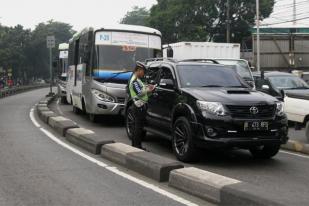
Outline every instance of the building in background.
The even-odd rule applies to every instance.
[[[260,45],[261,49],[260,53],[261,57],[261,68],[264,70],[276,70],[289,71],[297,69],[298,70],[309,70],[309,13],[307,12],[309,9],[309,0],[282,0],[276,2],[273,13],[271,14],[269,18],[262,20],[260,28]],[[250,61],[254,66],[256,63],[256,29],[254,28],[252,32],[252,50],[250,51],[243,52],[242,57]]]

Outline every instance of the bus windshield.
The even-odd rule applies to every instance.
[[[93,71],[93,77],[101,81],[123,82],[127,81],[131,74],[132,73],[120,74],[123,72],[133,72],[136,62],[137,61],[144,61],[150,58],[161,57],[161,37],[157,35],[140,33],[116,31],[97,31],[95,37],[95,61],[96,65]]]
[[[145,59],[157,57],[159,54],[160,56],[160,50],[145,48],[141,48],[129,46],[116,46],[98,45],[100,46],[96,46],[97,67],[99,70],[116,71],[133,71],[135,64],[136,61],[144,61]]]

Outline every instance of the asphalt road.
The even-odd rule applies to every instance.
[[[287,152],[281,151],[277,156],[270,160],[257,160],[252,158],[248,151],[212,152],[206,151],[201,154],[201,161],[192,165],[208,171],[254,184],[264,188],[267,191],[272,194],[274,198],[278,198],[290,205],[309,205],[309,156],[305,156]],[[73,113],[71,105],[64,105],[53,103],[51,106],[54,111],[67,117],[78,123],[81,126],[94,131],[106,137],[111,138],[119,142],[130,144],[125,131],[123,118],[119,117],[103,117],[99,123],[91,123],[88,119],[86,115],[77,115]],[[144,143],[145,147],[150,151],[167,157],[175,159],[169,142],[163,141],[155,136],[149,135]]]
[[[33,105],[39,101],[48,91],[48,89],[41,89],[5,98],[0,100],[0,205],[6,206],[21,205],[37,206],[52,205],[58,206],[65,205],[83,206],[100,205],[113,205],[117,206],[122,205],[184,205],[179,202],[165,196],[143,186],[135,183],[93,163],[60,146],[50,139],[38,128],[30,121],[29,112]],[[110,132],[114,129],[119,130],[114,126],[110,126]],[[95,126],[101,129],[101,126]]]

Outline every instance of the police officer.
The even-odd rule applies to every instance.
[[[131,78],[129,82],[129,90],[130,96],[134,103],[133,106],[133,112],[135,120],[135,126],[133,132],[132,142],[132,146],[143,149],[142,147],[142,143],[143,129],[146,115],[148,99],[148,95],[155,89],[155,85],[145,85],[143,81],[140,79],[144,77],[145,69],[146,69],[145,65],[139,62],[136,63],[135,71]]]

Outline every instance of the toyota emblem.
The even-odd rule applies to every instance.
[[[258,114],[259,111],[258,108],[253,106],[253,107],[250,108],[250,113],[254,115]]]

